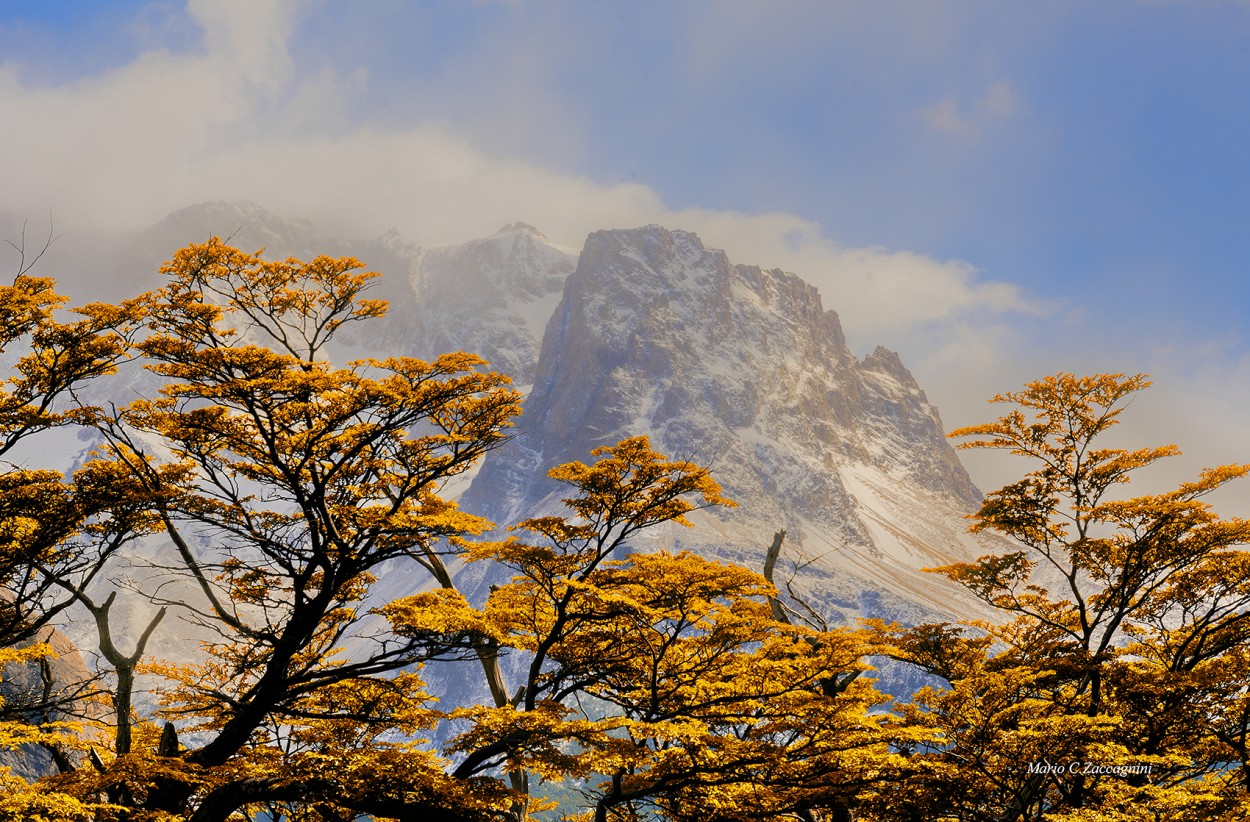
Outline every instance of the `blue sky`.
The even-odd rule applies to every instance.
[[[527,219],[561,242],[576,246],[589,228],[654,221],[693,229],[741,261],[787,267],[819,284],[862,355],[878,342],[899,350],[953,425],[977,420],[984,397],[1050,371],[1144,370],[1156,375],[1161,398],[1146,412],[1165,440],[1193,438],[1204,461],[1250,459],[1248,438],[1250,183],[1250,4],[1242,2],[818,2],[399,2],[35,2],[0,0],[0,109],[13,115],[0,140],[8,210],[38,214],[49,207],[71,222],[137,229],[196,199],[248,197],[287,217],[310,217],[328,230],[373,235],[392,225],[421,243],[469,239],[513,219]]]

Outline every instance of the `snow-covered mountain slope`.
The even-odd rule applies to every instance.
[[[984,554],[988,548],[966,534],[963,517],[981,498],[943,435],[939,415],[895,354],[880,348],[860,362],[848,349],[836,313],[824,310],[818,291],[793,274],[730,263],[723,252],[705,248],[695,235],[653,226],[590,235],[545,335],[534,384],[512,443],[489,457],[461,503],[502,523],[558,510],[565,491],[544,476],[551,466],[588,457],[590,450],[634,434],[649,434],[658,450],[708,465],[739,508],[697,512],[693,530],[674,526],[652,532],[648,544],[692,549],[759,568],[775,530],[787,530],[786,550],[801,590],[844,618],[871,613],[909,620],[967,614],[976,607],[943,579],[921,569]]]
[[[199,204],[180,210],[138,235],[92,276],[69,277],[70,292],[117,299],[162,285],[159,267],[181,247],[217,235],[247,252],[264,248],[266,259],[293,257],[307,260],[319,255],[358,257],[367,269],[384,275],[372,282],[368,297],[386,299],[391,307],[380,326],[344,326],[338,350],[340,355],[399,354],[429,358],[455,349],[478,353],[521,385],[531,383],[544,327],[560,297],[564,281],[576,265],[576,251],[552,245],[534,228],[519,222],[504,227],[491,237],[451,246],[423,247],[406,240],[394,229],[367,241],[345,241],[322,233],[306,222],[284,220],[251,202],[217,202]]]
[[[414,250],[411,280],[418,304],[414,334],[407,344],[419,357],[455,350],[464,350],[479,354],[489,361],[492,369],[508,374],[518,385],[532,384],[544,327],[560,298],[565,280],[576,265],[576,254],[551,244],[535,228],[517,222],[502,229],[489,238],[451,246]]]
[[[589,458],[590,449],[636,434],[649,434],[658,450],[708,465],[739,508],[695,513],[696,528],[667,527],[652,533],[648,545],[688,548],[758,568],[775,530],[787,530],[781,573],[792,567],[797,588],[838,618],[872,613],[912,621],[973,615],[979,611],[960,591],[921,569],[979,555],[992,548],[967,534],[963,517],[981,498],[943,436],[940,417],[896,355],[880,347],[861,361],[848,349],[836,313],[825,310],[817,290],[793,274],[730,263],[722,252],[705,248],[693,234],[656,227],[592,233],[580,254],[552,244],[531,226],[513,223],[490,237],[454,246],[422,249],[391,230],[373,240],[348,242],[325,235],[306,223],[286,221],[253,204],[216,202],[184,208],[137,237],[102,268],[113,300],[161,285],[157,267],[183,245],[218,235],[247,250],[266,247],[266,257],[351,255],[381,274],[369,296],[387,299],[392,308],[380,325],[344,327],[334,359],[372,354],[432,357],[451,349],[478,352],[530,392],[513,441],[444,493],[460,497],[463,507],[505,524],[536,513],[559,511],[561,490],[545,477],[550,466]],[[91,399],[123,402],[156,392],[156,380],[137,371],[93,389]],[[397,570],[378,582],[380,598],[407,594],[427,581]],[[482,579],[487,569],[471,565],[461,572],[464,583]],[[125,577],[142,576],[140,556]]]

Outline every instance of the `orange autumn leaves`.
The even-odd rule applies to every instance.
[[[775,619],[774,586],[754,571],[674,551],[631,552],[638,534],[707,506],[732,506],[707,469],[654,452],[646,437],[631,437],[550,472],[568,487],[567,514],[529,518],[498,539],[491,523],[441,496],[443,487],[505,441],[521,397],[471,353],[332,363],[326,347],[345,325],[374,321],[386,305],[365,298],[371,278],[353,258],[268,262],[214,240],[180,250],[164,268],[166,287],[117,306],[88,306],[74,323],[57,325],[51,282],[22,278],[0,296],[0,337],[33,351],[11,378],[0,433],[15,443],[59,424],[91,425],[101,445],[77,474],[11,469],[0,483],[0,579],[9,591],[8,643],[74,605],[108,615],[90,596],[113,569],[118,550],[139,538],[160,540],[184,601],[167,603],[158,584],[145,591],[207,632],[201,659],[187,664],[147,658],[143,669],[162,680],[160,716],[113,715],[117,744],[88,751],[60,726],[5,714],[6,739],[58,745],[70,767],[52,778],[0,785],[0,818],[183,820],[444,819],[726,820],[1111,819],[1125,801],[1162,819],[1191,802],[1219,815],[1241,808],[1250,712],[1240,685],[1247,672],[1245,523],[1215,517],[1201,497],[1247,471],[1219,468],[1168,494],[1126,499],[1111,494],[1131,475],[1174,449],[1114,450],[1095,445],[1143,378],[1055,376],[998,399],[1021,407],[997,422],[955,433],[1030,457],[1037,469],[987,499],[973,526],[1015,539],[1019,550],[940,570],[1005,615],[987,624],[816,628]],[[75,404],[73,389],[133,359],[161,378],[159,391],[108,411]],[[1151,764],[1160,779],[1036,777],[1025,766],[1043,756]],[[870,661],[887,657],[932,675],[927,686],[894,700],[875,687]],[[496,568],[491,593],[475,598],[457,584],[462,568]],[[378,602],[379,577],[405,573],[415,594]],[[460,703],[433,698],[430,683],[452,677]],[[112,704],[129,706],[129,676],[117,667]],[[60,531],[40,527],[39,510],[66,510]],[[565,791],[558,812],[541,797]]]

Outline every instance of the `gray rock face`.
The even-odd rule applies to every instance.
[[[940,416],[895,354],[881,348],[859,361],[847,346],[837,315],[824,308],[819,292],[794,274],[735,264],[690,233],[655,227],[592,233],[579,255],[552,245],[533,227],[515,223],[484,239],[454,246],[421,248],[390,231],[371,241],[345,243],[246,203],[207,203],[175,213],[131,243],[124,271],[142,280],[115,282],[114,296],[160,285],[155,269],[181,245],[217,234],[248,250],[266,246],[268,258],[351,254],[382,275],[369,296],[387,299],[392,307],[383,323],[343,328],[333,355],[336,360],[371,354],[403,354],[427,358],[455,349],[480,354],[530,392],[512,443],[490,456],[478,474],[442,491],[503,525],[534,514],[560,512],[563,490],[545,477],[552,465],[588,458],[592,449],[635,434],[649,434],[658,451],[709,465],[738,509],[696,512],[697,529],[667,527],[650,534],[649,545],[689,548],[758,568],[774,530],[788,530],[785,558],[801,567],[795,585],[847,619],[863,612],[913,619],[976,614],[976,607],[924,568],[968,558],[992,549],[966,534],[964,516],[981,498],[943,436]],[[401,574],[381,582],[387,596],[406,594],[424,582]],[[122,399],[156,391],[137,374]],[[463,580],[480,577],[485,569],[469,565]]]
[[[945,611],[953,604],[946,584],[919,569],[982,552],[965,533],[961,516],[981,498],[944,437],[940,417],[895,354],[880,348],[861,362],[848,350],[836,313],[824,309],[817,290],[793,274],[730,263],[724,252],[705,248],[694,234],[653,227],[591,234],[546,331],[534,383],[512,443],[489,457],[461,504],[501,522],[559,510],[564,489],[544,476],[552,465],[587,458],[592,449],[634,434],[649,434],[657,450],[708,465],[739,508],[697,513],[698,529],[659,528],[651,542],[693,549],[758,567],[774,530],[787,529],[792,559],[807,566],[804,586],[848,616],[871,612],[902,616]]]

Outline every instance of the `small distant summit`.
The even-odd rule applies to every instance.
[[[263,223],[295,221],[283,221],[271,212],[253,201],[245,200],[227,201],[222,200],[206,201],[190,205],[174,212],[161,221],[158,225],[177,225],[192,222],[202,222],[210,220],[235,220],[245,224],[258,221]]]
[[[883,372],[895,377],[905,384],[911,385],[915,384],[914,378],[902,363],[901,359],[897,353],[878,344],[872,353],[862,359],[861,368],[867,371]]]
[[[447,351],[462,350],[475,352],[490,362],[492,368],[506,373],[523,386],[532,383],[545,327],[561,297],[566,279],[576,266],[576,255],[550,244],[534,225],[513,221],[488,238],[417,250],[410,256],[409,278],[416,300],[405,350],[425,359]]]
[[[522,234],[523,235],[529,235],[540,241],[547,242],[546,236],[535,227],[527,223],[518,221],[505,225],[493,234],[492,238]]]
[[[322,235],[311,221],[304,219],[287,219],[279,217],[259,204],[249,200],[226,201],[218,200],[197,203],[174,212],[140,235],[140,243],[150,243],[161,255],[190,242],[203,242],[210,236],[219,236],[233,245],[250,251],[263,247],[267,250],[267,257],[273,259],[293,254],[297,256],[312,256],[323,252],[327,243],[336,244],[333,240]]]

